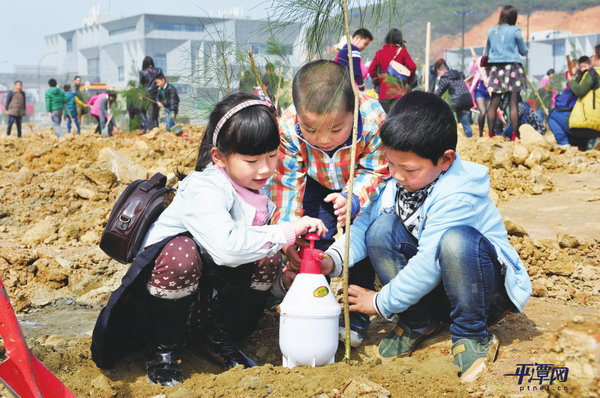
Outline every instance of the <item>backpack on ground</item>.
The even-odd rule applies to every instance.
[[[110,257],[124,264],[131,263],[137,254],[148,230],[151,225],[171,202],[175,193],[174,189],[165,187],[167,177],[160,173],[156,174],[148,180],[137,180],[131,183],[119,197],[111,212],[100,241],[100,248]]]

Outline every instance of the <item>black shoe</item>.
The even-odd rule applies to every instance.
[[[215,328],[213,328],[205,334],[205,343],[211,355],[221,360],[222,361],[226,371],[238,365],[242,365],[245,368],[254,367],[258,365],[240,349],[231,337],[229,333],[223,330]]]
[[[164,386],[174,386],[184,381],[180,366],[181,361],[175,354],[175,349],[178,347],[159,347],[156,351],[152,352],[147,359],[146,364],[148,377],[151,382],[157,384]]]

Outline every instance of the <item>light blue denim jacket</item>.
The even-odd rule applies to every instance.
[[[518,311],[522,311],[531,294],[531,283],[525,267],[515,249],[510,245],[501,215],[489,197],[490,184],[487,167],[481,165],[461,160],[458,155],[452,165],[439,179],[422,205],[420,223],[418,234],[418,253],[408,261],[407,266],[375,295],[376,304],[383,316],[389,319],[395,314],[404,311],[436,287],[441,281],[441,271],[436,255],[440,240],[444,232],[453,226],[472,226],[484,235],[495,247],[499,261],[506,266],[505,287],[509,297]],[[378,216],[394,212],[397,185],[395,179],[390,179],[381,193],[364,212],[355,219],[351,227],[350,248],[350,265],[366,257],[367,253],[365,237],[368,228]],[[341,272],[341,255],[344,247],[345,237],[341,237],[325,252],[333,258],[336,267],[331,276],[338,276]]]
[[[521,63],[521,56],[525,56],[528,52],[528,50],[523,39],[520,28],[514,25],[502,24],[488,30],[485,54],[489,56],[488,63]]]

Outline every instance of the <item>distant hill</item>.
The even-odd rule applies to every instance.
[[[481,1],[469,0],[452,1],[444,0],[415,0],[407,1],[397,0],[398,8],[392,21],[381,22],[376,27],[369,8],[360,10],[354,9],[351,31],[363,26],[374,34],[374,42],[363,52],[363,58],[372,59],[376,50],[381,48],[385,36],[389,29],[396,27],[402,30],[409,51],[414,58],[423,61],[426,31],[426,24],[429,20],[432,24],[432,59],[444,49],[460,47],[461,39],[462,17],[455,15],[455,11],[472,10],[472,14],[465,18],[465,47],[484,44],[487,29],[497,24],[499,12],[499,2],[485,0]],[[575,33],[591,33],[600,31],[600,7],[597,0],[519,0],[505,2],[516,6],[519,12],[518,24],[526,35],[527,14],[530,13],[529,32],[551,29],[569,30]]]

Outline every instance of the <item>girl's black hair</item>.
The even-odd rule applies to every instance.
[[[498,25],[506,24],[511,25],[515,25],[517,20],[518,13],[516,8],[514,6],[510,5],[506,5],[501,9]]]
[[[142,70],[146,69],[150,67],[154,67],[155,66],[152,57],[148,56],[146,56],[143,60],[142,66]]]
[[[398,45],[402,47],[404,46],[402,33],[399,29],[395,28],[392,28],[388,33],[385,38],[385,44],[394,44]]]
[[[217,147],[223,156],[235,153],[246,155],[259,155],[276,150],[280,144],[280,140],[278,126],[273,109],[265,105],[253,105],[238,111],[227,120],[219,131],[217,141]],[[210,115],[207,127],[200,145],[195,171],[203,171],[212,161],[211,150],[213,146],[213,137],[216,126],[222,117],[237,104],[251,100],[259,100],[258,96],[242,93],[235,93],[226,97],[217,104]],[[184,176],[180,172],[178,177]]]

